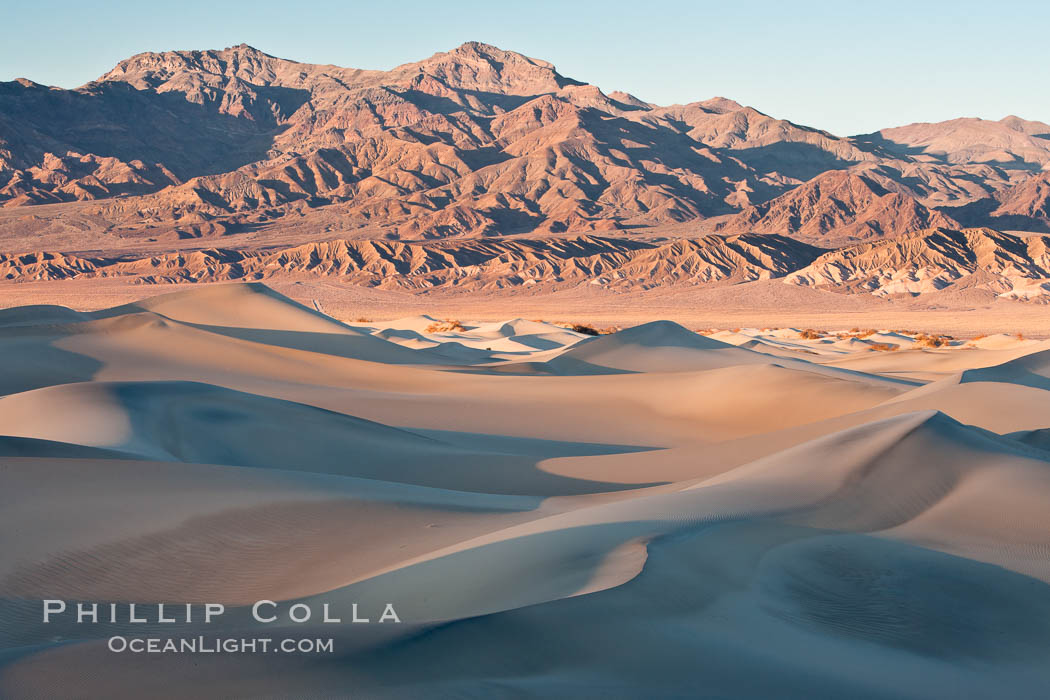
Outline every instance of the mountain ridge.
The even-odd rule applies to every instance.
[[[340,220],[344,229],[405,240],[459,236],[627,230],[730,216],[758,207],[831,171],[880,167],[924,209],[971,206],[1019,184],[1050,161],[1050,140],[1042,138],[1044,124],[1009,117],[999,122],[956,122],[889,129],[863,138],[847,138],[771,116],[723,97],[669,107],[653,105],[625,93],[610,93],[559,74],[552,63],[479,42],[470,43],[383,71],[302,63],[273,56],[243,43],[223,50],[144,52],[124,60],[98,78],[70,92],[21,81],[0,85],[8,104],[0,110],[0,204],[10,207],[81,200],[99,202],[91,213],[113,227],[132,230],[213,222],[226,226],[268,226],[303,217]],[[844,211],[838,230],[820,232],[833,243],[863,240],[874,230],[863,211]],[[994,149],[976,154],[970,141],[985,126],[995,131]],[[728,229],[745,233],[755,216],[733,218]],[[918,215],[919,224],[952,224],[951,215],[944,220]],[[945,149],[951,138],[963,138],[961,149]],[[915,207],[903,198],[899,208]]]
[[[940,231],[987,229],[1050,232],[1050,126],[1011,115],[999,121],[967,119],[915,124],[848,138],[779,118],[721,96],[667,107],[565,77],[552,63],[476,41],[383,71],[294,62],[243,44],[219,50],[142,52],[75,90],[53,89],[24,79],[0,84],[0,266],[6,279],[43,279],[119,275],[145,282],[241,279],[278,274],[327,274],[370,286],[387,273],[394,288],[512,289],[526,283],[552,289],[585,282],[620,291],[670,285],[721,284],[770,279],[864,291],[871,284],[804,269],[852,249]],[[981,286],[997,294],[1015,294],[1015,278],[1028,280],[1015,298],[1043,299],[1040,263],[1032,268],[985,271],[999,281]],[[949,286],[978,272],[966,255],[937,270]],[[1013,240],[985,236],[984,245],[1019,251]],[[937,289],[901,283],[899,293],[931,293]],[[564,256],[574,244],[591,252]]]

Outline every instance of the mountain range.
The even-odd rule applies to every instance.
[[[967,119],[899,127],[847,138],[779,119],[724,98],[664,107],[565,77],[552,64],[474,41],[386,72],[307,64],[274,57],[244,44],[219,51],[139,53],[80,89],[63,90],[21,79],[0,85],[0,278],[31,279],[128,274],[144,282],[260,278],[279,273],[330,274],[379,287],[493,289],[522,284],[550,289],[584,282],[615,289],[681,284],[731,283],[782,276],[789,283],[887,295],[930,293],[981,272],[982,288],[1018,299],[1050,296],[1045,246],[1050,228],[1050,125],[1011,116],[999,121]]]

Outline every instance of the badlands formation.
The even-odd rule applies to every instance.
[[[696,331],[658,320],[604,335],[523,318],[482,323],[415,316],[384,322],[341,322],[256,284],[209,285],[91,312],[41,305],[0,310],[0,537],[1,697],[349,697],[391,698],[443,697],[1036,698],[1050,686],[1050,435],[1050,341],[1006,335],[951,339],[898,330],[744,328]],[[333,639],[331,654],[130,654],[106,649],[110,635]],[[43,599],[138,603],[151,622],[73,625],[69,616],[40,624]],[[223,603],[227,613],[213,623],[158,624],[151,604]],[[247,611],[259,599],[316,611],[308,623],[252,624]],[[351,605],[374,621],[389,602],[401,623],[349,624]],[[325,603],[345,624],[321,622]]]

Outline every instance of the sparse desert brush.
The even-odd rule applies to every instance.
[[[933,334],[933,335],[919,333],[915,338],[917,347],[938,348],[946,345],[953,339],[949,336]]]
[[[700,335],[707,336],[711,335],[717,332],[717,329],[709,328],[704,328],[702,329],[695,329],[694,332]]]
[[[372,319],[363,317],[359,317],[355,319],[354,318],[354,322],[359,323],[368,323],[372,322]]]
[[[426,327],[425,332],[426,333],[459,332],[467,330],[458,320],[446,319],[447,320],[433,323]]]
[[[587,324],[575,323],[567,324],[566,328],[574,332],[587,335],[596,336],[601,334],[599,329]]]
[[[975,341],[980,340],[987,337],[987,334],[980,334],[974,337],[970,340]]]
[[[1025,340],[1025,337],[1023,333],[1019,332],[1015,334],[1015,337],[1019,340]]]
[[[870,351],[875,351],[890,352],[899,350],[899,346],[895,344],[885,343],[872,343],[869,347]]]
[[[559,322],[554,324],[577,333],[594,336],[610,334],[615,333],[622,329],[618,327],[609,327],[599,328],[590,324],[567,322]]]
[[[802,339],[813,340],[819,339],[827,335],[827,331],[821,331],[813,329],[808,328],[800,331],[800,336]]]

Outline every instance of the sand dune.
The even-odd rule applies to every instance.
[[[62,385],[0,398],[0,420],[10,436],[114,450],[120,454],[145,459],[315,472],[422,485],[455,490],[553,495],[602,489],[591,482],[577,483],[535,469],[534,464],[546,457],[630,452],[638,448],[536,440],[499,441],[475,448],[475,436],[450,433],[437,438],[306,405],[193,382],[96,382]]]
[[[557,364],[573,366],[579,363],[596,368],[637,372],[709,369],[758,362],[761,358],[745,351],[737,350],[721,342],[699,336],[672,322],[657,321],[628,329],[611,336],[597,337],[586,340],[558,356]]]
[[[0,614],[0,695],[7,697],[696,697],[1040,697],[1050,684],[1050,450],[1050,357],[1044,343],[1005,337],[931,345],[914,334],[741,329],[703,336],[671,322],[654,322],[597,337],[523,319],[441,326],[437,315],[344,324],[256,285],[233,285],[165,296],[97,312],[30,306],[0,312]],[[116,655],[105,648],[110,635],[204,635],[333,638],[335,655]],[[222,602],[229,608],[219,622],[42,626],[38,621],[41,598],[148,604]],[[402,624],[255,623],[249,605],[259,599],[373,612],[393,602]]]

